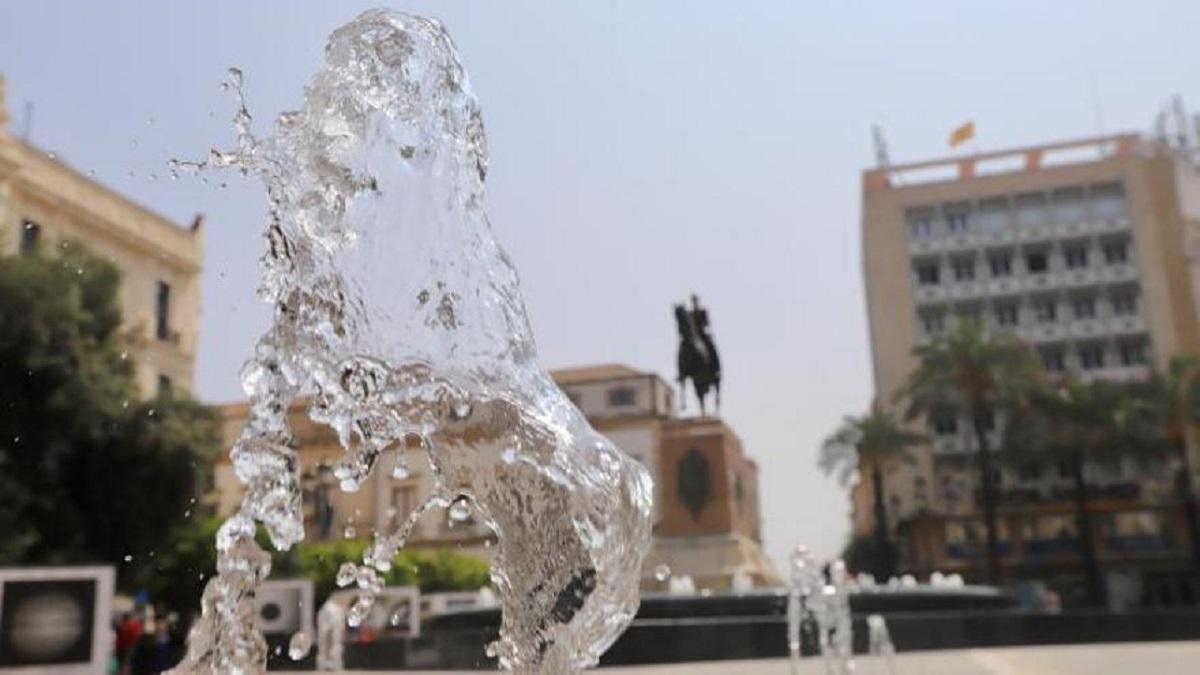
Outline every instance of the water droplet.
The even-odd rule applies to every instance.
[[[465,522],[470,516],[470,507],[466,499],[459,499],[452,503],[449,509],[449,515],[452,522]]]
[[[149,117],[146,121],[146,126],[152,127],[154,126],[156,122],[154,117]]]
[[[183,514],[185,518],[189,518],[190,517],[192,512],[191,509],[186,509]]]
[[[127,360],[127,359],[129,355],[127,350],[122,350],[120,353],[120,359],[123,360]]]
[[[339,568],[335,579],[336,583],[339,587],[345,587],[355,582],[357,575],[357,567],[354,563],[348,562],[344,562]]]
[[[133,556],[130,554],[128,554],[124,556],[123,560],[126,562],[130,562],[133,560]]]
[[[155,416],[156,410],[153,408],[149,408],[147,412],[147,417],[151,417]]]
[[[54,152],[47,152],[47,157],[52,160],[56,159],[58,155]]]
[[[137,178],[136,177],[136,172],[132,170],[131,170],[127,172],[127,177],[131,179]]]
[[[94,178],[96,175],[96,171],[93,169],[89,169],[87,172],[88,177]]]
[[[411,473],[405,465],[401,463],[397,463],[392,472],[392,478],[396,480],[404,480],[410,477]]]
[[[356,529],[352,526],[346,526],[343,531],[343,535],[345,539],[351,539],[355,538],[356,534]]]
[[[152,181],[152,182],[157,180],[157,175],[154,173],[149,173],[147,176],[148,180]]]
[[[300,631],[293,634],[289,642],[288,651],[288,655],[294,662],[302,659],[308,654],[311,649],[312,643],[311,636],[306,632]]]
[[[655,569],[655,578],[661,582],[666,581],[671,575],[671,567],[665,563],[661,563]]]
[[[471,406],[468,402],[465,401],[454,404],[453,412],[456,418],[461,420],[467,418],[471,413]]]

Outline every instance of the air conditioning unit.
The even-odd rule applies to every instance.
[[[312,620],[314,612],[313,603],[313,585],[310,579],[289,579],[287,580],[267,580],[260,585],[255,594],[255,615],[258,628],[265,634],[281,634],[290,635],[301,631],[313,634]]]

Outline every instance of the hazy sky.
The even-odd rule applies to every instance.
[[[487,202],[494,228],[520,270],[544,365],[551,367],[619,361],[673,378],[676,337],[670,306],[695,290],[708,306],[725,367],[724,415],[760,465],[767,551],[778,560],[799,541],[829,555],[842,544],[847,528],[847,505],[840,489],[813,466],[817,445],[845,413],[860,413],[871,399],[871,384],[859,255],[859,173],[873,162],[869,125],[883,123],[894,162],[942,156],[950,129],[974,118],[983,150],[1110,131],[1150,129],[1156,109],[1174,92],[1199,103],[1195,26],[1200,25],[1200,2],[1169,2],[974,2],[645,2],[519,2],[77,1],[0,2],[0,72],[6,73],[13,130],[24,129],[24,102],[33,102],[31,140],[113,187],[184,223],[198,210],[209,214],[197,393],[210,402],[240,398],[237,372],[267,316],[253,294],[264,201],[259,185],[233,176],[210,178],[210,184],[163,179],[168,157],[198,157],[231,140],[231,100],[217,88],[231,64],[244,69],[249,106],[261,131],[275,114],[297,106],[303,85],[319,63],[326,34],[377,3],[440,17],[455,38],[484,109],[491,153]]]

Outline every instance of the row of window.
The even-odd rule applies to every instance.
[[[636,404],[636,389],[626,386],[617,386],[607,390],[606,395],[607,407],[628,407]],[[568,391],[567,395],[574,405],[581,408],[581,395],[577,392],[572,392]]]
[[[1045,370],[1052,373],[1062,373],[1068,370],[1068,355],[1073,352],[1078,367],[1085,371],[1099,370],[1111,367],[1132,367],[1146,364],[1146,340],[1142,338],[1123,338],[1110,345],[1103,342],[1087,342],[1076,344],[1070,349],[1065,345],[1045,345],[1037,348]]]
[[[1045,371],[1052,373],[1065,373],[1071,364],[1083,371],[1093,371],[1113,367],[1133,367],[1145,365],[1147,356],[1147,340],[1143,337],[1128,337],[1118,339],[1111,343],[1100,341],[1086,341],[1071,345],[1061,343],[1042,345],[1036,349]],[[940,425],[936,416],[931,424],[935,433],[945,435],[957,433],[956,421]]]
[[[1019,255],[1011,249],[989,251],[983,256],[990,279],[1007,278],[1014,274],[1015,260],[1019,258],[1025,272],[1029,274],[1044,274],[1050,270],[1052,259],[1052,248],[1045,246],[1023,248]],[[1094,259],[1093,248],[1087,240],[1062,243],[1057,249],[1064,268],[1070,270],[1085,270]],[[976,281],[980,258],[974,252],[951,256],[948,261],[949,272],[955,282]],[[913,263],[917,284],[924,286],[936,285],[942,282],[943,274],[942,260],[937,258],[922,258]],[[1099,243],[1099,252],[1104,262],[1109,265],[1118,265],[1127,263],[1129,259],[1129,243],[1127,238],[1105,239]]]
[[[1097,318],[1100,300],[1106,301],[1111,316],[1132,316],[1138,313],[1138,292],[1136,287],[1122,286],[1102,292],[1093,290],[1074,292],[1063,298],[1050,294],[1033,297],[1028,301],[1029,309],[1022,313],[1023,302],[1020,298],[998,299],[991,301],[990,308],[993,322],[999,327],[1012,329],[1021,325],[1023,315],[1039,324],[1055,323],[1060,317],[1060,306],[1070,310],[1070,318],[1077,320],[1089,320]],[[919,319],[925,332],[931,335],[942,333],[946,328],[947,310],[943,307],[929,307],[919,311]],[[984,320],[984,307],[982,303],[965,303],[956,308],[955,315],[959,321],[971,321],[980,322]]]
[[[170,323],[171,307],[171,287],[169,283],[160,280],[156,282],[155,293],[155,335],[157,339],[166,341],[175,339]],[[36,222],[27,219],[22,222],[18,247],[20,255],[32,255],[40,245],[42,237],[42,227]]]
[[[1074,222],[1089,217],[1107,218],[1124,215],[1126,211],[1124,188],[1121,183],[1102,183],[1086,187],[1080,186],[1064,187],[1050,191],[1027,192],[1014,195],[999,195],[970,202],[966,201],[946,203],[939,206],[923,206],[907,209],[905,214],[912,239],[917,240],[929,239],[939,234],[954,235],[974,230],[987,231],[996,230],[1013,225],[1040,225],[1051,221]]]

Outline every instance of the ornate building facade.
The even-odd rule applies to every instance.
[[[616,364],[560,370],[551,375],[594,427],[649,469],[655,484],[655,542],[642,574],[646,589],[664,589],[667,582],[656,577],[655,570],[666,564],[675,576],[689,575],[696,587],[717,590],[730,587],[738,576],[760,586],[778,581],[762,550],[756,463],[744,453],[740,440],[724,422],[715,418],[681,418],[676,415],[674,390],[661,377]],[[425,500],[433,485],[424,451],[416,447],[385,455],[370,480],[355,493],[340,492],[331,470],[343,452],[331,430],[307,419],[303,402],[296,403],[289,415],[299,455],[307,534],[312,539],[368,537],[372,531],[394,528]],[[453,547],[487,558],[494,539],[487,527],[470,516],[434,510],[420,520],[408,544],[414,547]],[[215,500],[219,512],[226,515],[236,507],[242,491],[227,457],[222,457],[216,468]],[[223,407],[224,437],[228,445],[237,438],[246,419],[247,405],[241,402]]]
[[[50,255],[59,244],[72,240],[115,264],[122,274],[120,298],[125,323],[138,340],[133,355],[140,392],[148,398],[165,389],[192,390],[200,308],[200,276],[203,258],[201,216],[188,227],[182,227],[89,178],[48,153],[8,133],[3,79],[0,75],[0,254],[32,254],[39,250]]]

